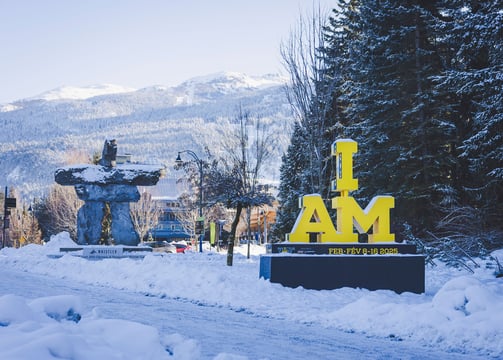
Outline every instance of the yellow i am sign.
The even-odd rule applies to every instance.
[[[340,193],[340,196],[332,198],[332,208],[337,210],[337,228],[333,223],[320,195],[304,195],[299,202],[301,209],[291,233],[286,235],[289,242],[309,242],[310,234],[317,234],[318,242],[358,242],[358,235],[352,231],[355,227],[360,234],[368,232],[372,226],[373,233],[368,236],[369,243],[386,242],[393,242],[395,238],[394,234],[390,233],[390,211],[394,206],[394,198],[390,196],[380,196],[374,197],[365,209],[361,208],[353,197],[349,196],[349,192],[358,189],[358,180],[353,178],[353,154],[357,152],[357,143],[350,139],[342,139],[334,142],[332,146],[332,156],[336,156],[336,178],[332,183],[332,190]]]

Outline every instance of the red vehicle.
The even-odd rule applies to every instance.
[[[144,242],[143,244],[144,246],[148,246],[152,248],[154,252],[177,253],[185,253],[186,250],[190,250],[190,246],[184,241],[177,242],[157,241],[152,241],[150,242]]]
[[[184,241],[179,241],[181,242],[172,242],[171,244],[175,246],[176,248],[176,252],[179,253],[185,253],[185,251],[190,250],[190,246]]]

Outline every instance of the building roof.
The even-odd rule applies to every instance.
[[[186,186],[183,182],[178,184],[178,180],[174,178],[161,178],[155,186],[143,187],[139,187],[139,191],[141,192],[145,191],[151,194],[154,200],[177,200],[183,193]]]

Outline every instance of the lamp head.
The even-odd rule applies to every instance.
[[[180,155],[180,152],[178,152],[177,159],[176,157],[175,164],[179,166],[183,165],[183,162]]]

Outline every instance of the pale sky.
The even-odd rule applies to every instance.
[[[296,24],[301,13],[306,14],[312,9],[313,0],[0,0],[0,104],[37,95],[43,92],[62,86],[87,86],[107,83],[136,88],[154,85],[176,85],[192,77],[223,71],[235,71],[253,75],[283,72],[279,50],[281,40],[286,40],[291,30]],[[324,10],[336,5],[336,0],[315,0]]]

